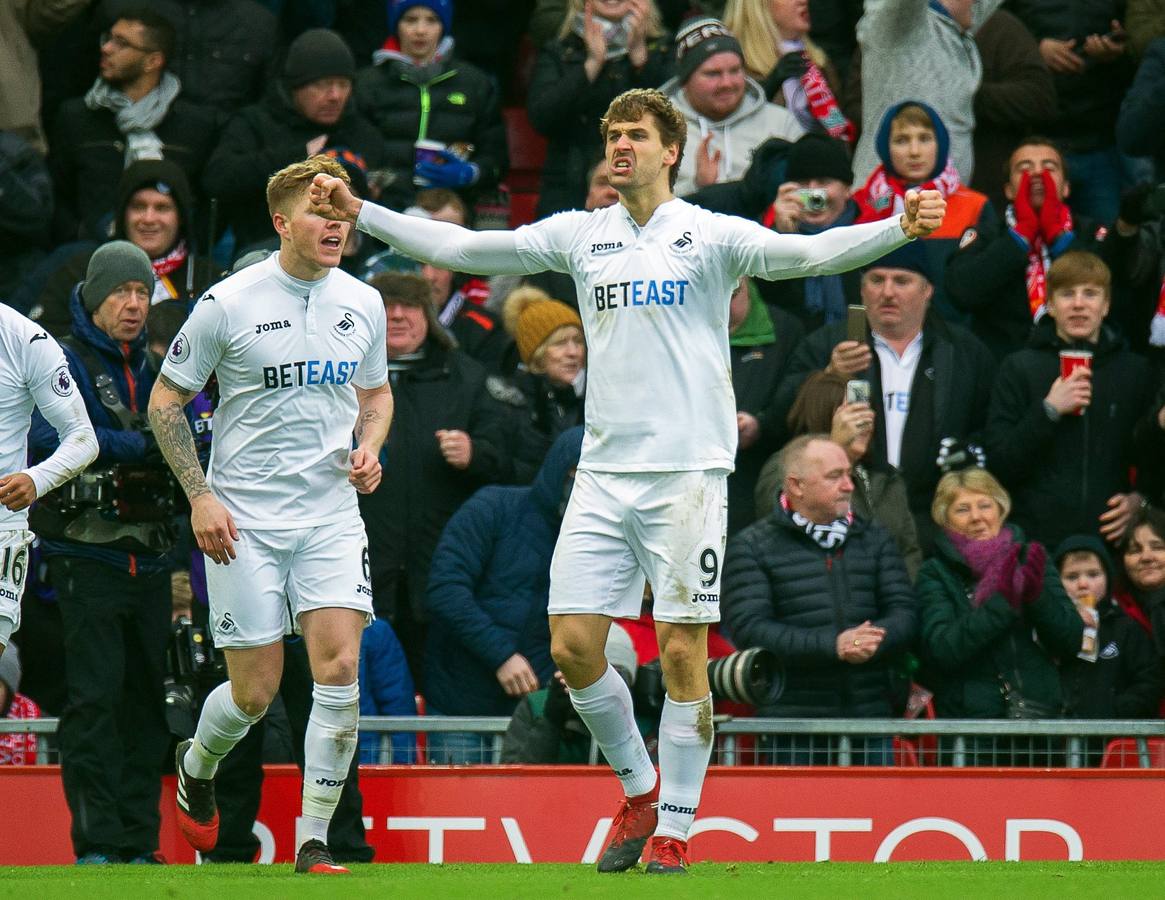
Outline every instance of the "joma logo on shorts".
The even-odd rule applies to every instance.
[[[658,807],[660,811],[670,812],[684,814],[690,814],[694,815],[697,811],[695,807],[685,807],[665,802],[661,802]]]
[[[291,324],[289,320],[285,320],[262,323],[255,326],[255,335],[263,333],[290,328]]]
[[[705,602],[719,602],[719,597],[718,593],[694,593],[690,601],[694,603]]]

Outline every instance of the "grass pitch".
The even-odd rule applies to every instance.
[[[553,897],[708,898],[730,897],[767,898],[926,898],[1106,898],[1165,898],[1165,862],[986,863],[818,863],[734,864],[696,863],[686,878],[650,876],[637,872],[600,876],[591,866],[558,864],[519,865],[515,864],[376,865],[354,866],[350,877],[296,876],[288,865],[57,867],[0,867],[0,898],[84,897],[88,900],[139,898],[237,898],[330,897],[424,898],[428,900],[469,897],[474,900]]]

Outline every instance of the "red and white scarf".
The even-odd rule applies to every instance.
[[[807,67],[800,80],[810,114],[832,138],[843,140],[852,147],[856,141],[856,128],[852,122],[846,118],[821,69],[806,55]]]
[[[1041,235],[1037,235],[1028,248],[1028,258],[1025,275],[1027,295],[1033,322],[1038,321],[1046,312],[1046,276],[1051,264],[1050,252]],[[1061,204],[1061,233],[1073,230],[1073,225],[1071,213],[1066,204]],[[1014,206],[1009,204],[1005,211],[1005,221],[1009,228],[1014,229],[1016,222]]]
[[[887,172],[884,164],[879,164],[870,175],[864,186],[854,193],[853,198],[861,210],[857,222],[862,223],[880,220],[904,212],[904,198],[908,187],[917,190],[938,190],[945,199],[959,189],[961,182],[960,175],[949,157],[945,167],[936,178],[918,185],[909,185],[902,179]]]
[[[154,293],[151,299],[151,305],[170,300],[175,299],[179,296],[179,292],[168,276],[180,268],[187,261],[188,251],[185,241],[181,239],[170,252],[161,257],[152,260],[151,264],[156,278]]]

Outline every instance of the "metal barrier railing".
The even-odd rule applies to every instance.
[[[717,717],[717,744],[714,762],[722,765],[775,764],[882,765],[923,765],[964,767],[978,765],[1051,766],[1077,768],[1102,764],[1120,767],[1165,768],[1165,720],[977,720],[907,719],[778,719]],[[383,734],[387,740],[396,734],[423,734],[427,743],[435,736],[479,736],[480,756],[472,760],[487,764],[500,762],[504,735],[511,721],[507,717],[378,716],[360,718],[360,731]],[[54,737],[59,721],[56,717],[27,720],[0,719],[0,734],[37,734],[37,763],[53,762]],[[599,761],[598,748],[591,742],[590,761]]]

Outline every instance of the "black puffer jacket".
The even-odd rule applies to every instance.
[[[82,98],[74,98],[61,105],[52,135],[49,165],[53,177],[56,231],[60,241],[76,239],[105,240],[116,206],[119,181],[125,168],[126,139],[117,126],[114,114],[106,109],[89,110]],[[176,97],[164,119],[154,130],[162,144],[163,158],[179,165],[191,186],[199,184],[202,169],[215,143],[219,119],[213,110],[193,104],[183,96]]]
[[[1067,345],[1057,337],[1051,316],[1045,316],[1034,328],[1027,348],[1003,360],[990,401],[986,438],[988,465],[1012,494],[1013,506],[1011,516],[1032,538],[1052,547],[1071,534],[1097,534],[1100,516],[1112,495],[1129,490],[1129,470],[1132,465],[1160,466],[1160,459],[1138,460],[1133,438],[1134,426],[1149,409],[1155,393],[1155,379],[1148,361],[1128,350],[1123,339],[1106,326],[1093,350],[1092,402],[1083,416],[1067,415],[1053,423],[1046,414],[1042,403],[1060,370],[1059,351]]]
[[[265,198],[266,181],[271,174],[305,157],[307,143],[323,134],[327,135],[326,148],[343,148],[359,154],[370,169],[378,169],[383,161],[383,136],[356,110],[354,100],[350,100],[341,119],[334,126],[326,127],[310,122],[297,109],[282,82],[274,81],[263,101],[243,108],[227,123],[205,169],[203,187],[208,196],[220,198],[224,220],[233,225],[238,247],[245,247],[272,237],[272,225]]]
[[[176,31],[176,51],[167,68],[182,81],[184,96],[192,102],[215,107],[226,114],[260,98],[274,73],[278,44],[278,22],[266,5],[250,0],[151,0],[148,6],[172,22]],[[113,22],[121,9],[141,6],[140,0],[106,0],[101,9],[105,21]]]
[[[431,338],[424,344],[425,358],[403,372],[393,375],[394,413],[392,427],[380,455],[384,476],[375,493],[359,496],[361,514],[366,526],[376,615],[389,618],[391,597],[399,575],[405,575],[415,616],[423,616],[423,600],[432,552],[449,517],[479,486],[507,480],[509,465],[505,457],[505,416],[485,388],[486,372],[478,363],[458,351],[446,351]],[[458,429],[468,433],[474,445],[469,468],[457,470],[444,461],[434,432],[440,429]]]
[[[734,642],[738,647],[763,647],[773,652],[785,665],[786,683],[783,695],[773,707],[757,708],[758,715],[786,717],[880,717],[892,715],[891,664],[913,641],[917,625],[915,597],[900,556],[889,533],[879,526],[856,518],[843,545],[835,551],[826,552],[780,509],[738,533],[728,543],[722,589],[723,611]],[[840,633],[867,620],[887,630],[882,645],[870,661],[857,665],[839,661],[835,644]]]
[[[648,59],[642,68],[636,70],[626,56],[606,62],[593,82],[588,81],[584,69],[587,53],[584,42],[577,35],[571,34],[564,38],[547,43],[539,52],[530,86],[528,109],[531,125],[550,140],[537,210],[539,219],[565,209],[581,209],[587,193],[587,171],[603,151],[599,131],[599,121],[614,98],[628,89],[658,87],[670,77],[671,42],[665,36],[648,42]]]
[[[419,68],[393,58],[364,70],[357,74],[355,93],[357,105],[361,113],[379,129],[385,140],[385,164],[395,178],[382,195],[382,202],[399,209],[408,205],[414,197],[413,173],[416,141],[424,139],[451,144],[462,142],[471,144],[474,148],[470,158],[481,170],[475,190],[491,188],[505,175],[508,167],[508,151],[497,89],[486,74],[472,65],[454,57]]]

